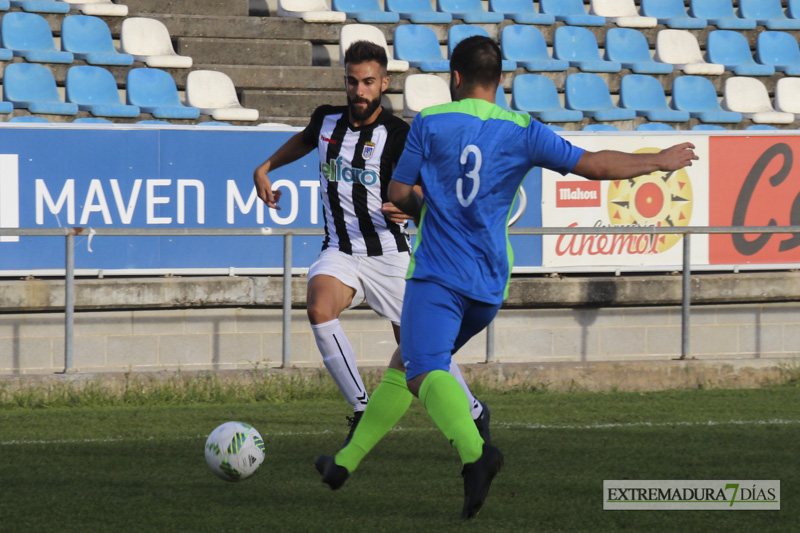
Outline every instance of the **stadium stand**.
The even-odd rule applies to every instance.
[[[545,38],[538,28],[531,26],[518,24],[506,26],[502,31],[500,44],[504,59],[516,62],[517,67],[534,72],[560,72],[567,71],[570,65],[568,61],[554,59],[550,56]]]
[[[582,112],[577,110],[567,110],[561,102],[556,88],[552,80],[544,75],[536,74],[523,74],[515,77],[512,86],[512,109],[527,112],[544,122],[578,122],[582,120],[583,116]]]
[[[720,64],[706,62],[701,51],[698,41],[695,35],[685,30],[665,29],[658,32],[656,39],[656,49],[655,60],[675,65],[675,69],[682,70],[685,74],[694,75],[722,75],[726,68]]]
[[[21,57],[30,62],[45,63],[71,63],[75,60],[72,53],[57,50],[49,24],[45,18],[35,13],[9,12],[3,16],[0,22],[0,32],[2,47],[11,50],[16,57]]]
[[[689,16],[706,19],[708,23],[715,26],[719,29],[734,30],[747,30],[756,28],[756,21],[737,17],[732,4],[731,0],[691,0],[689,7]]]
[[[557,21],[561,21],[569,25],[586,26],[602,26],[606,24],[606,19],[600,16],[588,14],[584,5],[583,0],[540,0],[539,5],[540,11],[546,14],[553,15]]]
[[[571,67],[575,67],[585,72],[619,72],[622,66],[619,62],[603,59],[600,54],[598,45],[593,33],[585,27],[561,26],[555,30],[553,53],[555,59],[568,61]]]
[[[449,72],[449,60],[444,58],[437,36],[432,29],[424,25],[413,24],[397,25],[394,31],[394,53],[396,59],[407,61],[410,67],[417,68],[423,72]]]
[[[451,22],[453,18],[451,14],[435,11],[429,0],[385,0],[386,10],[397,13],[401,19],[408,19],[411,23],[418,24],[447,24]]]
[[[709,34],[707,42],[707,57],[710,62],[724,65],[726,70],[731,71],[738,76],[772,76],[775,72],[774,66],[769,65],[757,64],[754,59],[747,39],[741,33],[730,30],[716,30]]]
[[[407,61],[392,59],[393,55],[390,51],[383,31],[374,26],[367,24],[349,24],[342,27],[339,39],[339,65],[344,67],[344,57],[346,49],[354,42],[360,40],[366,40],[382,46],[386,51],[388,59],[388,63],[387,68],[389,72],[404,72],[409,69],[409,65]]]
[[[448,33],[448,59],[457,44],[464,39],[476,35],[490,37],[488,31],[481,26],[475,25],[461,24],[463,25],[454,25],[449,28]],[[516,68],[516,62],[504,59],[502,62],[502,70],[505,72],[513,72]]]
[[[94,16],[75,15],[64,18],[61,27],[61,42],[62,50],[73,53],[75,58],[84,60],[91,65],[113,65],[128,66],[132,64],[134,59],[132,55],[118,52],[114,46],[112,37],[109,28],[102,19]]]
[[[759,26],[763,26],[770,30],[795,30],[800,29],[800,20],[788,18],[784,12],[781,0],[739,0],[739,14],[744,18],[755,20]]]
[[[345,12],[347,17],[356,20],[361,23],[371,24],[378,23],[383,23],[392,24],[399,21],[399,14],[392,12],[384,11],[381,7],[377,0],[332,0],[332,9],[336,11]]]
[[[35,116],[31,116],[16,116],[9,119],[8,122],[17,123],[51,123],[50,120],[43,117]]]
[[[689,112],[691,117],[699,119],[702,123],[729,123],[734,124],[743,121],[741,113],[722,110],[718,100],[716,90],[712,82],[706,78],[699,76],[690,76],[686,75],[677,77],[673,80],[672,89],[672,104],[675,109]]]
[[[652,17],[657,19],[658,23],[666,25],[668,28],[679,29],[703,29],[708,25],[705,19],[688,16],[683,0],[641,0],[641,11],[643,15]]]
[[[723,109],[742,113],[743,117],[751,119],[755,124],[791,124],[794,120],[794,114],[777,111],[773,106],[766,88],[762,82],[755,78],[743,77],[732,77],[725,81],[722,105]]]
[[[94,124],[114,124],[112,121],[107,119],[94,117],[80,117],[82,118],[77,118],[72,121],[72,123],[76,123],[81,124],[85,123]]]
[[[619,106],[635,110],[637,115],[645,117],[650,121],[665,122],[687,122],[690,117],[688,112],[672,109],[668,106],[664,90],[660,82],[652,76],[635,74],[630,74],[623,77],[621,81]]]
[[[189,106],[198,108],[201,114],[208,114],[216,121],[257,121],[259,117],[258,109],[248,109],[241,106],[232,81],[225,73],[209,70],[195,70],[188,74],[186,84],[186,101]]]
[[[632,109],[624,109],[617,106],[613,103],[607,84],[599,75],[588,73],[575,73],[567,76],[565,84],[565,108],[581,111],[584,116],[591,117],[600,122],[624,120],[633,120],[637,113]]]
[[[13,63],[6,66],[3,72],[3,96],[4,100],[12,103],[15,108],[27,109],[30,113],[37,114],[60,115],[76,115],[79,107],[73,103],[65,103],[60,98],[54,77],[50,70],[43,65],[30,63]]]
[[[34,13],[46,13],[63,14],[68,12],[70,8],[69,5],[63,2],[52,0],[10,0],[10,6],[20,8],[24,11]]]
[[[450,102],[451,98],[448,84],[444,79],[432,74],[414,74],[407,76],[404,83],[403,100],[403,117],[412,118],[425,108],[432,106]]]
[[[125,18],[122,24],[120,36],[120,51],[132,55],[136,61],[143,61],[148,67],[159,68],[190,68],[193,62],[191,57],[178,55],[175,51],[167,27],[159,20],[143,17]]]
[[[800,75],[800,46],[795,38],[787,32],[765,31],[758,34],[756,46],[755,60],[759,63],[767,65],[772,65],[777,71],[782,72],[789,76],[795,76]]]
[[[605,59],[607,60],[619,62],[623,68],[630,69],[633,73],[644,74],[670,74],[674,68],[672,64],[654,61],[651,55],[647,39],[641,32],[630,28],[610,28],[606,34],[605,43]]]
[[[489,7],[492,12],[502,13],[506,19],[510,19],[519,24],[552,25],[555,21],[555,16],[538,12],[533,2],[526,0],[489,0]]]
[[[437,9],[442,12],[451,14],[454,19],[463,20],[464,23],[471,24],[490,24],[499,23],[504,20],[504,14],[495,12],[489,12],[484,9],[480,0],[437,0]]]
[[[512,111],[510,106],[506,97],[505,91],[501,83],[497,89],[495,101],[495,104],[506,110]]]
[[[644,123],[636,127],[636,131],[673,131],[676,129],[672,126],[664,123],[657,123],[652,122],[648,123]]]
[[[81,11],[84,15],[100,16],[123,17],[127,16],[129,11],[127,5],[116,3],[112,3],[111,0],[61,0],[70,5],[70,8]]]
[[[84,65],[77,65],[70,68],[66,76],[66,101],[77,104],[79,110],[88,111],[95,117],[135,118],[139,116],[141,110],[136,106],[123,104],[120,98],[115,79],[109,71],[101,67]]]
[[[138,106],[143,112],[150,113],[157,119],[198,119],[200,112],[198,108],[185,106],[180,100],[176,85],[171,75],[163,70],[152,68],[134,68],[128,72],[126,98],[129,105]]]
[[[581,131],[619,131],[619,128],[609,124],[590,124],[583,127]]]
[[[277,15],[281,17],[286,17],[299,18],[308,23],[343,23],[348,16],[344,12],[330,10],[325,0],[279,0],[277,7]]]
[[[658,23],[657,19],[653,17],[644,16],[640,14],[633,0],[591,0],[589,13],[592,15],[602,16],[609,22],[615,24],[619,27],[636,28],[649,28],[656,27]]]

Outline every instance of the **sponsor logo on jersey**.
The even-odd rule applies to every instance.
[[[324,178],[329,181],[334,182],[359,183],[368,186],[374,185],[379,183],[379,179],[378,174],[374,171],[349,167],[343,163],[343,159],[341,156],[336,159],[332,159],[327,163],[321,163],[321,171]]]
[[[375,148],[375,143],[371,142],[366,142],[363,149],[362,154],[362,159],[367,160],[371,158],[374,152]]]
[[[333,139],[325,137],[326,136],[321,136],[321,139],[326,142],[333,145],[337,144],[337,141]]]

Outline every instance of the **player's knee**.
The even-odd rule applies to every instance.
[[[310,324],[321,324],[338,318],[339,314],[338,312],[328,306],[324,306],[316,304],[310,304],[307,309],[307,314]]]

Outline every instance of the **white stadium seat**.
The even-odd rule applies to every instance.
[[[124,17],[128,15],[128,6],[126,5],[112,3],[111,0],[62,0],[70,5],[70,7],[81,11],[84,15],[101,16],[119,16]]]
[[[726,66],[719,64],[706,62],[701,51],[697,39],[693,34],[685,30],[665,29],[658,32],[656,39],[656,51],[654,60],[675,65],[677,70],[683,70],[686,75],[723,75]]]
[[[386,50],[388,61],[387,70],[391,72],[406,72],[409,68],[409,63],[406,61],[394,60],[390,52],[383,32],[375,26],[364,24],[350,24],[342,27],[340,35],[339,49],[340,55],[340,66],[344,66],[344,60],[345,52],[350,45],[355,41],[364,40],[372,42],[381,46]]]
[[[346,13],[339,11],[332,11],[324,0],[278,0],[277,15],[283,17],[300,18],[306,22],[311,23],[343,23],[346,19]]]
[[[451,97],[448,83],[441,77],[431,74],[412,74],[407,77],[404,83],[403,100],[403,117],[412,118],[425,108],[436,105],[447,103],[451,101]]]
[[[800,116],[800,78],[792,77],[785,77],[778,80],[775,91],[774,103],[777,111],[792,113],[796,116]]]
[[[656,27],[658,23],[657,19],[653,17],[648,17],[640,15],[633,0],[591,0],[589,14],[606,17],[607,21],[614,23],[619,27],[642,28]]]
[[[724,87],[724,95],[722,105],[723,109],[742,113],[743,117],[751,119],[755,124],[791,124],[795,118],[794,113],[776,111],[771,102],[766,86],[760,80],[753,78],[736,76],[726,80]]]
[[[163,23],[155,19],[140,17],[126,18],[122,23],[120,35],[120,44],[121,52],[133,55],[135,60],[145,62],[147,66],[157,68],[191,68],[193,58],[176,54],[167,28]]]
[[[223,121],[256,121],[259,117],[259,111],[255,109],[248,109],[241,106],[232,80],[225,73],[209,70],[199,70],[188,73],[186,84],[186,99],[189,106],[199,108],[201,113],[211,115],[214,120]]]

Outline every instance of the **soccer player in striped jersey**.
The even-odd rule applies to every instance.
[[[508,239],[507,222],[516,194],[531,167],[542,166],[564,174],[572,172],[590,179],[628,179],[660,170],[678,170],[697,158],[688,142],[651,154],[631,154],[609,150],[589,152],[574,146],[529,116],[503,110],[494,103],[501,76],[501,51],[497,44],[487,37],[471,37],[460,42],[452,52],[450,79],[453,102],[424,109],[413,121],[406,145],[388,189],[388,198],[407,214],[420,218],[419,231],[408,273],[402,316],[401,347],[407,383],[401,383],[387,372],[351,443],[334,456],[319,456],[316,463],[325,483],[335,489],[341,487],[372,447],[403,415],[397,409],[392,417],[376,418],[372,413],[390,411],[378,408],[378,390],[392,384],[396,398],[418,396],[432,419],[460,455],[465,498],[461,515],[466,520],[475,516],[483,504],[492,481],[503,464],[503,453],[480,435],[470,418],[469,401],[447,371],[454,353],[493,320],[507,294],[513,258]],[[421,184],[424,201],[413,187]]]
[[[381,106],[381,98],[390,81],[386,73],[387,59],[384,48],[366,41],[356,41],[345,53],[346,106],[323,105],[315,110],[306,129],[295,135],[255,170],[254,180],[259,198],[271,208],[279,209],[280,190],[273,190],[267,173],[306,155],[316,148],[319,155],[321,194],[325,226],[325,234],[321,254],[309,271],[307,291],[307,311],[313,333],[325,365],[354,411],[345,443],[349,441],[367,405],[369,398],[356,364],[354,351],[339,322],[340,312],[365,302],[377,313],[392,322],[395,338],[399,344],[401,308],[410,253],[410,244],[407,225],[410,218],[389,202],[386,196],[389,182],[403,149],[409,126]],[[489,411],[471,394],[455,362],[451,370],[471,402],[471,412],[480,431],[488,436]],[[394,360],[400,361],[398,347]]]

